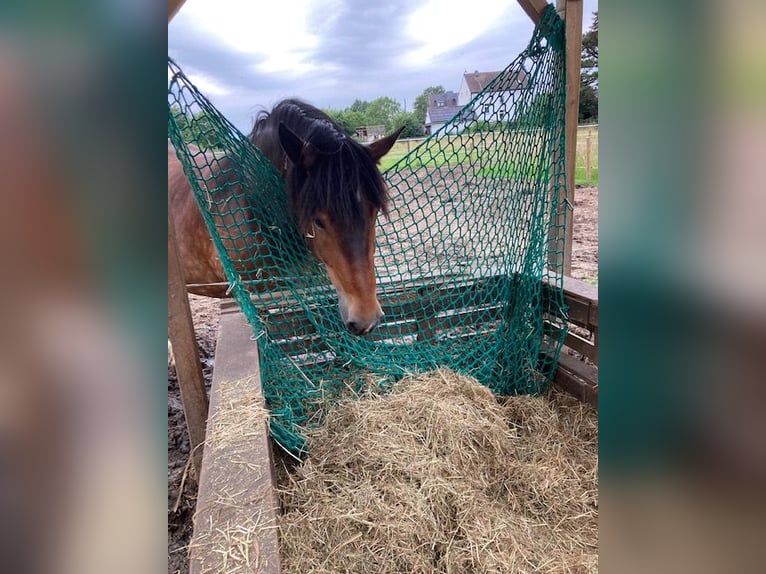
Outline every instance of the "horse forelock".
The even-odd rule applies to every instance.
[[[305,141],[314,146],[319,153],[318,161],[308,170],[304,171],[290,163],[287,170],[288,192],[299,223],[304,227],[310,226],[318,212],[325,212],[340,227],[350,232],[365,228],[369,217],[368,204],[385,213],[388,201],[387,189],[374,161],[366,148],[348,136],[332,119],[319,109],[298,100],[285,100],[276,106],[270,114],[263,114],[256,123],[254,134],[268,121],[275,127],[282,122]],[[272,129],[273,136],[278,138],[276,129]]]

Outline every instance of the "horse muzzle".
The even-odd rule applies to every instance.
[[[359,336],[368,334],[381,322],[385,315],[380,310],[372,321],[366,321],[366,322],[355,320],[349,320],[345,321],[346,328],[352,333]]]
[[[378,302],[374,301],[374,306],[370,306],[371,310],[359,308],[357,305],[350,304],[346,297],[339,295],[339,305],[341,317],[347,330],[353,334],[359,336],[365,335],[371,332],[384,318],[384,314]]]

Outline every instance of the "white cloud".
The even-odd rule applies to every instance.
[[[193,84],[203,93],[209,96],[213,96],[217,97],[222,96],[229,96],[233,91],[215,79],[204,73],[192,69],[188,69],[185,74]]]
[[[428,0],[408,16],[407,34],[420,46],[404,55],[404,61],[413,66],[422,66],[427,64],[438,55],[467,44],[478,38],[502,19],[504,26],[518,19],[523,13],[517,4],[508,0],[474,0],[457,6],[440,0]]]
[[[217,44],[225,46],[235,52],[257,56],[257,70],[268,73],[304,74],[321,68],[311,57],[319,45],[322,30],[311,29],[309,25],[312,10],[331,15],[339,0],[290,0],[268,1],[242,0],[188,0],[171,25],[192,28],[198,34],[209,37]]]

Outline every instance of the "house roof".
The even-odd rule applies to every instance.
[[[471,94],[475,94],[481,91],[501,73],[496,71],[492,72],[477,72],[471,73],[465,73],[464,78]],[[528,87],[528,78],[527,74],[524,70],[520,70],[516,73],[508,72],[497,87],[495,91],[503,91],[520,89]]]
[[[459,94],[455,92],[448,91],[441,94],[429,94],[427,101],[427,108],[430,109],[437,106],[440,101],[443,105],[438,107],[450,106],[453,105],[457,105]]]
[[[431,123],[442,123],[451,119],[461,110],[460,106],[445,106],[441,107],[433,107],[428,109],[428,113]]]

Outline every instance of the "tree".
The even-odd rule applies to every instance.
[[[387,132],[393,130],[393,118],[403,111],[401,105],[394,99],[387,97],[379,97],[368,104],[366,112],[366,118],[369,125],[384,125]]]
[[[593,22],[588,32],[582,36],[581,65],[580,100],[578,117],[578,121],[597,121],[598,117],[598,10],[594,14]]]
[[[404,125],[404,129],[399,137],[405,138],[420,137],[423,135],[423,125],[422,121],[418,119],[414,112],[401,112],[392,118],[392,131]]]
[[[596,89],[591,86],[581,85],[580,88],[580,95],[578,119],[578,123],[583,123],[598,122],[598,95]]]
[[[415,99],[413,112],[421,124],[425,123],[427,108],[428,96],[433,95],[442,94],[446,92],[443,86],[439,85],[440,86],[432,86],[428,87]]]
[[[590,86],[597,87],[598,83],[598,11],[594,12],[594,20],[588,32],[583,35],[582,41],[581,64],[581,83]]]
[[[346,110],[357,112],[365,115],[369,106],[369,102],[356,99]]]

